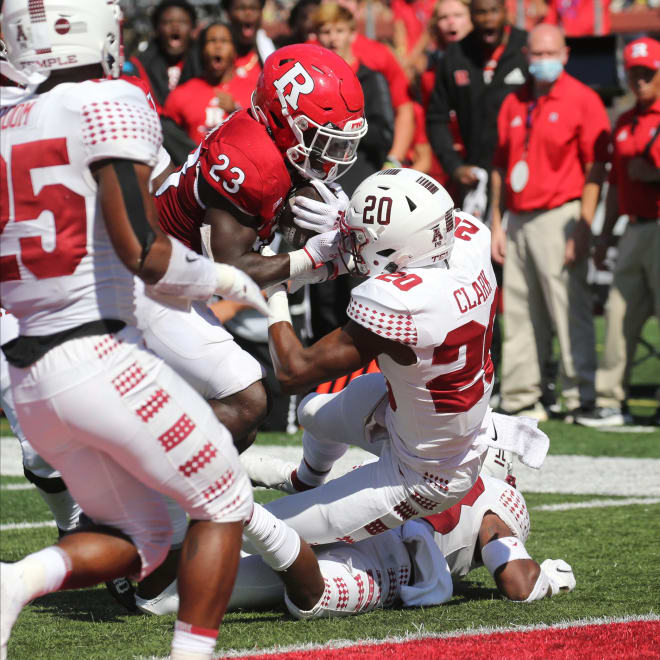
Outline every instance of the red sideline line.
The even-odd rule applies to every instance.
[[[578,660],[620,660],[624,658],[647,659],[659,659],[660,621],[638,621],[634,622],[543,629],[524,632],[509,632],[441,638],[431,638],[373,645],[366,644],[333,649],[319,649],[249,656],[249,660],[344,660],[394,658],[410,658],[416,660],[437,660],[443,658],[515,658],[515,660],[580,658]]]

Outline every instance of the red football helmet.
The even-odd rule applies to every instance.
[[[353,70],[341,57],[331,51],[313,44],[296,44],[278,49],[267,58],[252,96],[252,110],[259,121],[266,125],[279,149],[305,177],[331,182],[346,172],[355,161],[358,143],[367,131],[362,88]]]

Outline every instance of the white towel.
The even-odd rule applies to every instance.
[[[445,558],[435,543],[432,528],[426,523],[419,520],[412,520],[405,523],[401,529],[401,537],[407,548],[414,566],[414,583],[402,586],[400,593],[401,599],[404,606],[427,606],[441,604],[450,600],[453,592],[453,585],[450,571]]]
[[[479,180],[477,185],[466,194],[462,206],[462,210],[466,213],[470,214],[479,219],[484,220],[484,217],[487,205],[487,195],[488,173],[483,168],[473,167],[472,171]]]
[[[542,465],[548,450],[550,441],[547,435],[538,428],[538,420],[522,416],[517,417],[493,412],[491,419],[495,433],[489,432],[486,441],[489,446],[511,451],[520,457],[523,464],[534,469],[539,469]]]

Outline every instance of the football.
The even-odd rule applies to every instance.
[[[302,196],[319,201],[323,201],[322,197],[311,184],[306,183],[292,188],[280,212],[278,220],[278,228],[283,237],[288,244],[295,249],[299,249],[303,247],[309,238],[313,236],[316,232],[304,229],[295,224],[292,208],[295,196]]]

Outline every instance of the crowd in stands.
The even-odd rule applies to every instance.
[[[339,54],[355,71],[363,87],[369,131],[359,147],[357,164],[340,180],[349,197],[361,180],[381,168],[411,167],[429,173],[446,187],[459,207],[492,223],[493,259],[503,295],[503,337],[494,337],[493,353],[501,372],[500,409],[544,419],[553,413],[585,425],[622,424],[630,419],[626,411],[627,382],[637,341],[647,317],[660,314],[660,139],[660,42],[659,0],[362,0],[227,0],[214,4],[182,0],[162,0],[159,4],[139,2],[127,7],[127,58],[123,73],[145,79],[162,118],[165,148],[180,166],[206,133],[236,109],[247,107],[264,59],[278,46],[315,41]],[[565,71],[576,39],[601,38],[612,62],[623,54],[619,94],[630,88],[623,116],[591,79],[579,80]],[[597,268],[604,268],[606,252],[616,243],[615,222],[622,215],[628,216],[606,311],[607,337],[603,362],[597,370],[593,318],[593,296],[587,281],[588,261],[593,251]],[[350,277],[313,287],[311,336],[320,336],[343,323],[351,284]],[[620,12],[646,16],[646,31],[610,37]],[[556,377],[551,368],[554,336],[560,348],[559,379],[563,393],[563,408],[550,396]],[[595,240],[591,227],[608,182],[604,226]]]

